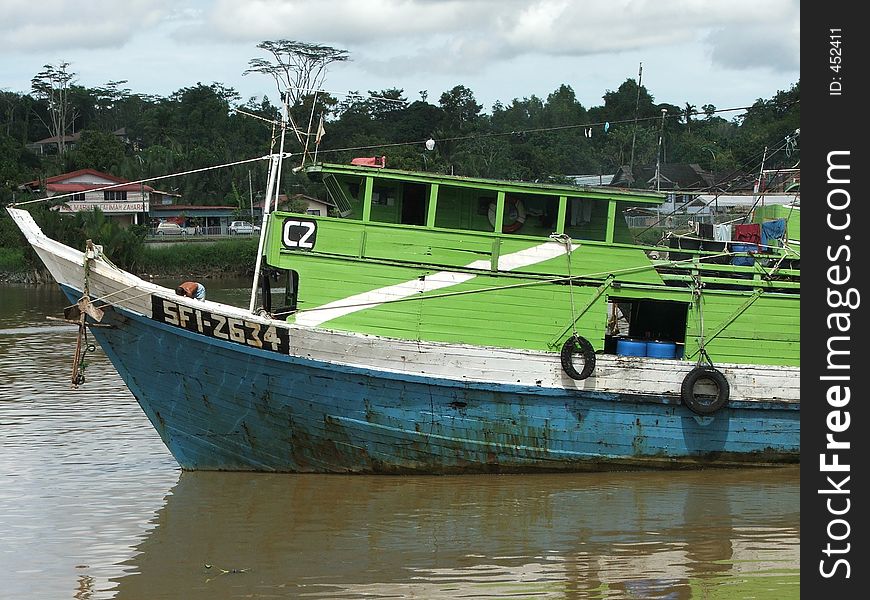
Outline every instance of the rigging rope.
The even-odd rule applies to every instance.
[[[573,289],[573,278],[571,272],[571,255],[573,251],[571,238],[566,234],[554,234],[550,234],[550,238],[565,245],[567,261],[567,269],[569,292],[572,320],[571,322],[572,332],[575,337],[578,336],[576,325],[577,318],[576,313]]]
[[[699,355],[697,365],[699,368],[705,361],[710,367],[714,367],[713,363],[706,350],[705,345],[704,319],[702,297],[701,289],[704,285],[700,279],[700,274],[694,276],[692,293],[696,303],[699,315],[699,336],[698,334]]]

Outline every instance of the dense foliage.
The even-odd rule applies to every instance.
[[[628,78],[615,89],[604,91],[602,105],[584,108],[567,82],[542,99],[534,95],[494,104],[487,112],[470,89],[461,84],[441,93],[433,104],[425,90],[412,102],[399,87],[338,97],[325,93],[291,94],[293,120],[303,131],[310,131],[308,150],[314,151],[314,134],[323,123],[317,160],[347,163],[352,157],[387,155],[387,166],[472,176],[557,182],[571,175],[613,174],[621,165],[649,166],[656,162],[695,163],[716,173],[756,172],[764,147],[780,147],[800,127],[799,83],[740,111],[657,102],[649,90]],[[218,83],[191,85],[165,97],[132,92],[119,80],[92,89],[78,85],[66,62],[35,75],[32,93],[0,91],[0,205],[29,199],[20,184],[78,169],[93,168],[136,181],[264,156],[276,143],[273,122],[280,118],[280,109],[265,96],[243,101],[235,90]],[[181,203],[249,207],[249,192],[262,199],[266,187],[267,163],[263,161],[154,181],[155,188],[180,195]],[[124,268],[147,270],[142,245],[145,233],[138,228],[123,230],[99,213],[66,218],[44,208],[36,209],[37,219],[48,234],[79,248],[87,237],[101,240],[112,260]],[[8,216],[0,213],[0,248],[8,249],[1,262],[14,264],[23,241]],[[302,174],[288,170],[279,188],[282,193],[317,195],[321,191]],[[43,153],[36,152],[32,143],[52,136],[68,121],[67,135],[77,134],[73,144],[42,147]],[[800,160],[797,145],[792,142],[788,152],[776,153],[766,166],[792,166]],[[287,64],[252,61],[249,73],[286,69]],[[314,45],[314,50],[328,53],[325,62],[345,59],[344,51]],[[295,165],[304,150],[294,135],[287,136]],[[276,51],[296,51],[295,42],[283,41]],[[62,114],[56,114],[59,100],[66,103]],[[430,138],[436,143],[431,151],[424,146]]]
[[[409,101],[402,89],[395,88],[337,98],[328,94],[300,95],[291,113],[301,129],[315,131],[322,114],[325,132],[318,150],[318,159],[340,163],[356,156],[388,155],[388,166],[476,176],[530,180],[557,179],[566,175],[610,174],[633,158],[635,166],[655,164],[661,133],[663,162],[691,162],[716,172],[756,169],[764,146],[777,147],[799,127],[799,83],[769,99],[759,99],[746,111],[719,111],[714,107],[658,103],[647,89],[629,78],[616,89],[604,92],[601,106],[584,107],[566,83],[544,98],[533,96],[494,104],[488,112],[476,101],[473,91],[461,84],[442,93],[434,105],[424,90],[419,100]],[[87,88],[70,83],[68,98],[72,123],[69,133],[81,134],[72,149],[40,155],[27,149],[27,144],[50,136],[50,107],[43,95],[0,91],[0,204],[23,199],[19,184],[88,166],[135,180],[219,165],[267,154],[274,135],[267,120],[278,120],[280,110],[265,97],[242,102],[237,91],[219,84],[196,84],[164,97],[135,93],[122,87],[123,82],[110,82],[103,87]],[[250,174],[253,189],[262,193],[266,185],[266,163],[253,163],[155,182],[156,188],[180,194],[184,203],[239,205],[247,198]],[[282,184],[284,193],[311,192],[305,179],[287,176]],[[792,153],[778,156],[785,166],[792,166],[798,158]],[[424,150],[424,142],[431,137],[436,143],[433,151]],[[291,135],[290,152],[303,150]]]

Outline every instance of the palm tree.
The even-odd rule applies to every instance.
[[[691,116],[697,114],[697,107],[686,101],[685,108],[685,118],[688,132],[691,133]]]

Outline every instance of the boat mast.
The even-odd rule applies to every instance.
[[[262,259],[269,221],[270,214],[272,210],[271,205],[274,200],[274,209],[277,210],[278,194],[280,186],[280,176],[284,154],[285,135],[288,116],[288,109],[285,97],[283,104],[283,113],[281,123],[281,128],[279,152],[271,155],[269,177],[263,205],[263,217],[261,225],[255,268],[253,278],[249,308],[250,312],[254,314],[259,281]]]

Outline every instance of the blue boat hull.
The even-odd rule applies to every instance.
[[[91,330],[183,470],[248,470],[293,472],[442,473],[594,470],[618,468],[664,468],[797,462],[799,449],[799,410],[797,405],[735,401],[709,418],[697,416],[680,403],[678,398],[475,383],[372,370],[317,361],[239,345],[172,326],[119,309],[107,311],[103,322],[114,327]]]

